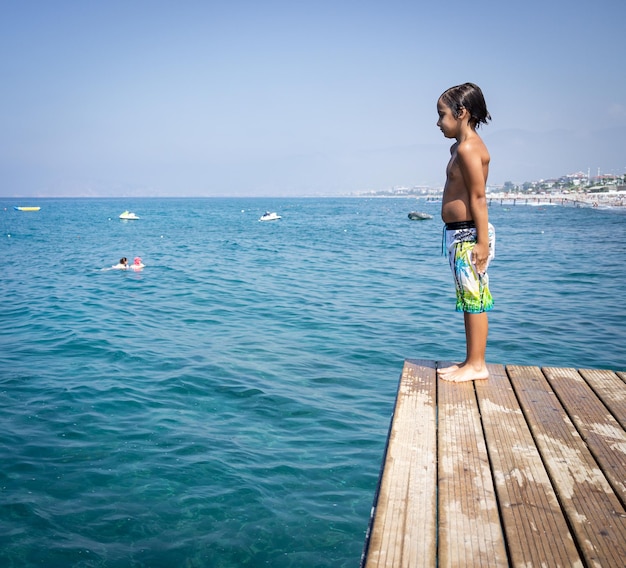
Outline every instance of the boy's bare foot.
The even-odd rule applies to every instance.
[[[448,367],[443,368],[439,368],[437,369],[437,373],[441,375],[448,374],[455,371],[459,369],[459,367],[463,365],[464,364],[455,364]]]
[[[470,365],[464,364],[466,365],[459,366],[455,369],[449,372],[441,373],[440,376],[442,380],[453,382],[465,382],[475,380],[481,380],[488,379],[489,373],[485,366],[477,369]]]

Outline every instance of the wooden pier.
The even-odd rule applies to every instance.
[[[490,379],[460,384],[437,380],[435,361],[406,360],[403,368],[384,461],[361,564],[365,568],[504,566],[527,567],[625,567],[626,561],[626,373],[600,370],[489,365]]]

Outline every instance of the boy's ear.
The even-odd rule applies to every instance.
[[[457,119],[461,119],[465,118],[468,113],[467,109],[464,107],[459,107],[457,114]]]

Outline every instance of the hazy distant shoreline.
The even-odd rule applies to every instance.
[[[367,199],[406,199],[423,200],[436,202],[442,200],[442,193],[439,191],[430,193],[357,193],[330,195],[286,195],[222,196],[153,196],[149,195],[143,196],[127,195],[115,196],[5,196],[0,198],[10,203],[27,204],[48,200],[94,199],[115,200],[172,199],[249,199],[257,200],[270,199],[340,199],[344,198]],[[615,192],[592,193],[572,192],[568,193],[530,194],[506,192],[487,192],[486,197],[490,203],[497,202],[504,204],[545,204],[587,207],[626,207],[626,191],[622,190]]]
[[[596,193],[571,193],[533,194],[495,192],[487,193],[486,197],[489,203],[498,202],[504,204],[538,204],[589,207],[626,207],[626,191],[618,192]],[[425,199],[429,201],[441,201],[442,194],[406,195],[361,195],[357,197],[396,198],[406,198]]]
[[[626,207],[626,192],[613,192],[611,193],[560,193],[540,195],[527,195],[520,193],[487,193],[487,199],[492,201],[497,200],[502,202],[543,204],[572,205],[588,207]]]

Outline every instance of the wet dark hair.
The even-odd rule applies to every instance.
[[[440,96],[440,100],[451,109],[456,118],[464,107],[470,115],[469,123],[472,127],[477,128],[482,124],[487,124],[491,117],[487,109],[486,103],[481,89],[476,85],[472,83],[466,83],[449,88]]]

